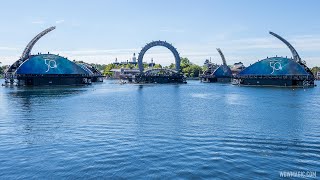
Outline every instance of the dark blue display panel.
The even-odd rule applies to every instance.
[[[304,67],[293,60],[291,59],[280,57],[274,57],[266,59],[265,59],[255,63],[252,65],[248,67],[239,73],[239,75],[308,75],[308,73],[304,68]]]
[[[32,56],[19,67],[16,72],[18,74],[90,74],[88,71],[84,70],[84,69],[73,62],[63,57],[57,55],[49,54],[44,54],[40,55]]]
[[[220,66],[215,70],[213,74],[216,75],[214,76],[218,78],[221,77],[230,77],[232,76],[232,72],[230,68],[226,65],[222,65]]]

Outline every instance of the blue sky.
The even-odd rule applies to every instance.
[[[297,50],[302,58],[307,61],[308,66],[320,66],[320,10],[320,1],[314,0],[284,0],[280,1],[274,0],[196,0],[135,0],[93,0],[89,1],[79,0],[50,0],[46,1],[34,0],[25,1],[11,0],[1,2],[0,16],[1,20],[0,35],[0,61],[4,64],[10,64],[19,58],[25,46],[37,33],[50,26],[57,26],[57,29],[41,39],[35,46],[32,52],[49,52],[58,53],[71,59],[81,60],[98,63],[112,63],[116,57],[120,60],[130,59],[133,53],[138,53],[145,44],[153,40],[165,40],[173,44],[178,50],[182,57],[188,57],[192,62],[201,65],[205,59],[212,57],[213,62],[222,63],[215,48],[220,47],[225,55],[229,64],[241,61],[248,65],[268,56],[291,56],[289,49],[278,40],[268,34],[270,30],[286,38]],[[158,63],[167,65],[174,61],[173,56],[168,50],[162,47],[156,47],[149,50],[143,59],[149,62],[152,57]]]

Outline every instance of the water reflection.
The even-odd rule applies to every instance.
[[[20,134],[22,135],[14,137],[20,139],[19,141],[29,144],[45,142],[51,142],[59,138],[59,130],[61,126],[63,126],[68,107],[64,107],[63,102],[69,98],[80,95],[87,91],[89,88],[84,86],[82,87],[77,86],[61,87],[22,87],[6,88],[2,89],[6,96],[4,98],[5,100],[1,102],[1,107],[4,107],[8,113],[2,116],[3,120],[13,125],[9,129],[14,133]]]

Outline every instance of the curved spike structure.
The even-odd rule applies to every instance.
[[[17,68],[25,61],[30,57],[31,50],[38,40],[48,33],[56,28],[57,27],[53,26],[49,28],[48,28],[41,32],[32,39],[28,44],[24,50],[20,59],[13,63],[9,68],[5,74],[6,82],[8,82],[13,83],[14,79],[14,74]]]
[[[21,59],[23,61],[29,58],[31,51],[33,47],[39,39],[40,39],[45,35],[56,28],[57,27],[53,26],[49,28],[48,28],[41,32],[30,41],[24,50],[22,54]]]
[[[286,40],[277,34],[270,31],[269,33],[274,36],[280,40],[285,44],[287,45],[291,52],[294,60],[299,63],[301,63],[301,59],[299,55],[293,46]]]
[[[223,65],[227,65],[226,60],[223,53],[222,52],[220,48],[217,48],[217,50],[219,53],[222,59],[223,63]]]

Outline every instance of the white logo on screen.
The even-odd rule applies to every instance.
[[[282,70],[282,66],[280,62],[270,62],[270,66],[272,69],[271,75],[272,74],[276,71]]]
[[[55,60],[45,59],[44,58],[45,64],[46,64],[48,68],[46,72],[49,72],[51,70],[49,69],[53,69],[57,68],[57,64]]]

